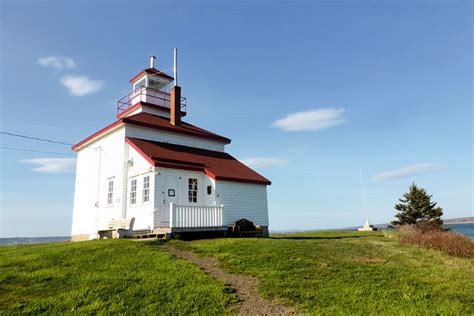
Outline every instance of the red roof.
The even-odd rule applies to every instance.
[[[200,138],[213,140],[228,144],[232,141],[227,138],[200,128],[188,123],[182,121],[180,126],[171,125],[169,118],[167,118],[143,112],[141,112],[130,116],[122,118],[116,121],[98,132],[95,133],[72,147],[73,151],[92,140],[100,136],[113,128],[117,127],[123,123],[133,125],[145,127],[153,129],[166,131],[172,133],[187,135]]]
[[[217,180],[263,184],[270,185],[270,181],[248,167],[227,153],[208,150],[172,144],[132,138],[126,138],[126,141],[154,166],[175,169],[200,171]]]
[[[165,73],[154,68],[149,68],[142,71],[137,75],[130,80],[130,84],[134,82],[145,73],[159,76],[170,80],[174,80],[175,79],[171,76]]]
[[[225,137],[219,135],[200,128],[185,122],[181,122],[180,126],[176,126],[171,124],[169,118],[167,118],[151,114],[149,113],[141,112],[127,117],[121,118],[124,123],[146,127],[160,130],[202,138],[214,140],[229,144],[231,140]]]

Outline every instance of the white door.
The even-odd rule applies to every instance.
[[[155,219],[155,227],[170,227],[170,203],[178,203],[179,199],[179,188],[178,177],[175,175],[167,173],[163,173],[162,192],[162,198],[160,202],[161,204],[159,210],[156,214],[159,215]]]
[[[164,197],[163,201],[165,205],[169,206],[170,203],[178,203],[179,199],[179,196],[178,178],[176,175],[168,174],[165,175],[164,188]]]

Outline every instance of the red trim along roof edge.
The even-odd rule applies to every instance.
[[[95,138],[100,135],[118,126],[122,123],[122,120],[118,120],[113,123],[95,133],[85,139],[72,147],[71,149],[74,151],[77,151],[81,146]]]
[[[149,157],[140,149],[127,137],[125,137],[125,139],[126,143],[130,145],[132,147],[146,160],[153,166],[156,167],[156,165],[154,161]]]
[[[216,176],[211,172],[207,169],[205,167],[204,172],[205,174],[211,178],[215,180],[216,180]]]

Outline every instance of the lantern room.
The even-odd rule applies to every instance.
[[[174,79],[174,78],[165,73],[155,69],[155,56],[150,56],[150,68],[146,69],[130,80],[130,82],[133,86],[133,91],[136,92],[140,91],[143,88],[147,88],[152,89],[156,91],[160,91],[169,93],[169,90],[171,83]]]
[[[151,108],[156,114],[169,117],[171,105],[171,97],[170,92],[172,83],[175,79],[171,76],[155,68],[155,56],[150,56],[150,67],[142,71],[130,80],[132,87],[132,91],[117,102],[117,116],[122,117],[137,113]],[[182,117],[186,114],[186,98],[180,97],[180,108]]]

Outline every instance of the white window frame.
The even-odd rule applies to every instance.
[[[106,204],[107,206],[111,206],[115,203],[113,203],[114,183],[114,179],[108,179],[107,194],[107,199]]]
[[[197,178],[188,178],[188,203],[198,203],[198,183],[199,183]]]
[[[143,203],[147,203],[150,202],[150,183],[151,179],[150,175],[145,175],[143,178],[143,184],[142,197],[142,201]]]
[[[145,90],[148,86],[148,76],[144,76],[146,77],[140,79],[135,82],[133,86],[133,90],[134,94],[135,94],[140,91],[140,90],[142,86],[140,86],[137,90],[137,85],[142,81],[144,80],[145,82],[145,86],[144,84]]]
[[[137,178],[134,178],[130,180],[130,195],[129,193],[130,199],[130,205],[136,205],[137,203]]]

